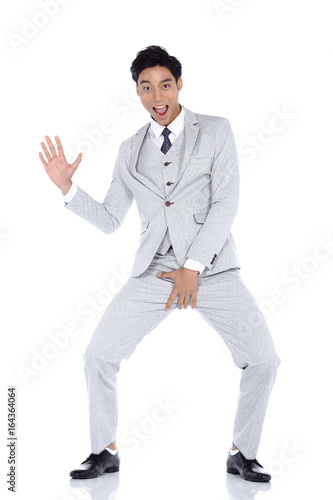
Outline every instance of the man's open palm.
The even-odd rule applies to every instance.
[[[49,137],[50,136],[45,136],[49,149],[49,151],[44,142],[40,143],[43,149],[46,159],[40,151],[39,156],[45,168],[46,172],[50,178],[63,192],[67,192],[71,185],[71,178],[81,161],[83,153],[80,153],[75,161],[71,164],[68,163],[65,157],[61,142],[58,136],[55,136],[58,152],[56,151],[55,147]]]

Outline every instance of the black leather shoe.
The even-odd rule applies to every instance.
[[[271,475],[265,472],[263,468],[256,459],[247,460],[240,451],[234,455],[228,453],[227,464],[227,472],[233,474],[239,474],[243,479],[248,481],[263,482],[267,482],[271,480]]]
[[[91,453],[86,460],[81,463],[81,467],[70,472],[70,476],[73,478],[84,479],[96,478],[100,476],[105,472],[118,472],[120,463],[119,452],[114,455],[110,453],[105,449],[99,454],[95,454]]]

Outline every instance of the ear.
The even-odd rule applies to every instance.
[[[180,91],[182,89],[183,85],[183,81],[181,77],[178,79],[177,86],[178,91]]]
[[[139,92],[139,88],[137,84],[136,85],[136,92],[138,96],[140,95]]]

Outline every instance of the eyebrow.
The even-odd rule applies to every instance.
[[[144,83],[151,83],[150,81],[146,80],[141,80],[139,83],[140,85]],[[160,82],[161,83],[172,81],[172,79],[170,78],[166,79],[165,79]]]

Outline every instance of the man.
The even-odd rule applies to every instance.
[[[270,476],[256,460],[256,456],[269,397],[280,361],[276,354],[273,342],[264,317],[252,295],[246,287],[239,273],[239,262],[231,228],[238,209],[239,175],[235,142],[229,121],[225,118],[194,113],[178,103],[182,83],[180,62],[160,46],[150,46],[138,53],[130,68],[141,102],[150,115],[150,122],[121,144],[113,173],[112,181],[103,203],[95,200],[70,179],[83,158],[81,152],[73,164],[67,164],[60,139],[56,136],[57,152],[50,138],[45,136],[50,150],[41,142],[46,158],[40,153],[41,160],[52,181],[61,189],[66,207],[109,235],[119,227],[135,198],[141,220],[141,238],[130,277],[106,309],[84,353],[84,368],[89,400],[89,416],[91,453],[79,468],[69,472],[73,478],[93,478],[107,472],[118,471],[120,462],[116,442],[116,431],[118,414],[116,376],[122,360],[129,357],[143,337],[155,328],[171,311],[191,306],[217,331],[230,349],[234,362],[242,371],[239,401],[234,425],[232,445],[227,457],[227,471],[250,481],[270,481]]]

